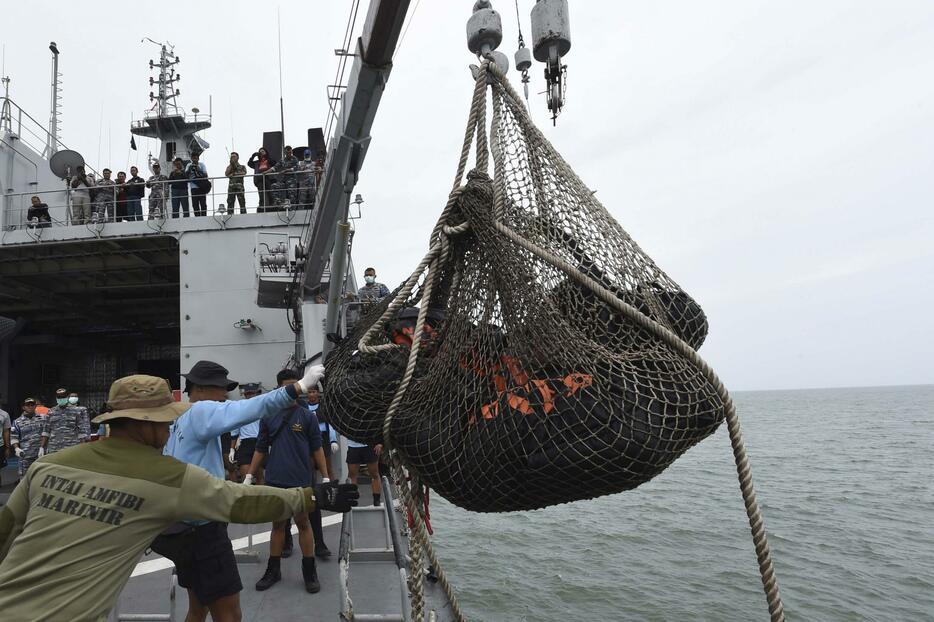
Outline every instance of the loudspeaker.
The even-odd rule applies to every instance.
[[[263,132],[263,145],[270,157],[277,161],[282,159],[284,150],[283,135],[281,131],[275,131],[271,132]]]
[[[324,157],[326,153],[326,147],[322,128],[309,128],[307,132],[308,140],[307,146],[311,151],[313,160]]]

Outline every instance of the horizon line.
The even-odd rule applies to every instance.
[[[806,387],[787,387],[771,388],[749,389],[737,389],[729,393],[773,392],[778,391],[804,391],[827,390],[858,389],[890,388],[907,387],[925,387],[934,386],[934,382],[925,382],[921,383],[893,384],[865,385],[834,386]]]

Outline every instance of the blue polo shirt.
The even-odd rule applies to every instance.
[[[225,475],[220,438],[221,434],[237,429],[261,418],[272,416],[293,400],[294,389],[280,388],[248,399],[222,402],[208,401],[196,402],[172,424],[168,441],[163,451],[165,455],[171,456],[181,461],[201,467],[219,479],[224,479]]]
[[[322,444],[327,443],[337,442],[337,434],[334,428],[319,419],[319,428],[322,435]],[[307,404],[307,408],[317,417],[317,412],[319,404]],[[323,437],[327,433],[328,438]]]
[[[322,446],[318,419],[313,413],[303,406],[286,407],[275,414],[261,420],[257,442],[255,451],[266,454],[265,479],[267,484],[280,487],[306,487],[311,485],[311,455]]]
[[[241,442],[248,439],[253,439],[257,438],[259,430],[259,421],[254,421],[231,431],[231,436],[240,438]]]

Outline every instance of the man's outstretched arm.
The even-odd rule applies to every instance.
[[[283,489],[266,486],[253,486],[233,483],[213,477],[206,471],[193,465],[187,465],[185,474],[176,509],[175,520],[197,519],[221,522],[250,523],[260,523],[283,520],[296,514],[311,512],[317,507],[323,510],[345,512],[355,505],[359,496],[354,485],[325,484],[314,490],[310,488]]]
[[[248,399],[224,402],[199,402],[193,405],[191,409],[206,410],[210,409],[210,412],[198,412],[199,416],[192,419],[192,433],[202,442],[219,436],[224,433],[278,412],[300,396],[307,393],[307,387],[314,386],[324,375],[324,366],[308,366],[302,379],[293,384]]]

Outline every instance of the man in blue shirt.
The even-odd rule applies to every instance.
[[[379,507],[381,499],[381,484],[378,460],[382,450],[382,445],[378,444],[372,447],[365,443],[358,442],[348,439],[346,460],[350,482],[356,485],[361,464],[365,464],[372,481],[373,505]]]
[[[252,474],[266,458],[265,477],[267,486],[283,488],[311,486],[311,458],[325,477],[328,472],[322,447],[318,420],[314,414],[298,402],[293,401],[278,411],[275,415],[261,420],[259,434],[250,470],[244,480],[245,484],[252,483]],[[315,540],[307,514],[294,515],[299,534],[299,544],[303,554],[302,569],[306,590],[312,594],[321,590],[316,571],[315,552]],[[256,585],[256,590],[263,591],[281,580],[280,564],[288,521],[278,521],[273,523],[270,539],[270,555],[266,572]],[[280,387],[292,384],[297,378],[297,372],[288,369],[278,372],[277,381]]]
[[[202,467],[217,479],[226,479],[220,437],[224,433],[277,413],[303,395],[323,377],[323,366],[309,366],[301,380],[247,400],[227,401],[227,394],[239,385],[227,377],[228,370],[215,362],[199,360],[185,376],[185,390],[192,406],[172,424],[168,441],[163,453],[184,462]],[[197,521],[186,521],[170,528],[153,542],[153,550],[170,558],[176,565],[179,585],[188,589],[189,607],[186,622],[203,622],[210,611],[213,621],[240,621],[240,593],[242,585],[225,523]],[[182,556],[172,544],[173,538],[194,531],[192,552]]]
[[[229,461],[238,468],[241,482],[249,470],[259,432],[259,421],[254,421],[231,431],[231,446],[229,452]],[[250,399],[262,393],[262,387],[260,383],[245,383],[240,386],[243,399]],[[260,466],[254,478],[254,483],[263,485],[263,470]]]

